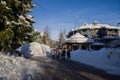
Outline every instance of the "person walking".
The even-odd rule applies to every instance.
[[[65,54],[66,52],[64,48],[61,55],[63,60],[64,58],[65,60]]]
[[[69,60],[71,56],[70,53],[71,55],[70,50],[68,50],[67,53],[67,59]]]
[[[53,60],[55,56],[55,51],[54,48],[51,52],[52,58]]]
[[[57,48],[56,51],[56,58],[59,59],[60,51],[59,53],[59,48]]]

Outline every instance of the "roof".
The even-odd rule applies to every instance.
[[[107,24],[96,24],[98,25],[90,24],[85,24],[87,25],[84,24],[77,29],[84,29],[88,28],[92,29],[97,28],[107,28],[116,29],[120,29],[120,28],[115,26],[111,26]]]
[[[120,31],[120,27],[108,25],[109,24],[100,24],[95,21],[93,24],[89,24],[85,23],[82,25],[76,28],[74,28],[70,31],[75,31],[79,29],[97,29],[102,28],[115,29],[119,29]]]
[[[76,33],[76,34],[67,39],[65,43],[90,43],[94,42],[94,40],[89,38],[87,38],[79,33]]]

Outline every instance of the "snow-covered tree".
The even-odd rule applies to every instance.
[[[48,26],[47,25],[44,29],[43,36],[42,34],[41,40],[43,44],[49,45],[51,39],[50,36],[50,30]]]
[[[58,42],[58,45],[61,49],[62,47],[62,46],[65,41],[65,30],[61,31],[63,30],[60,30]]]
[[[40,43],[45,44],[51,47],[51,48],[56,47],[56,41],[52,40],[50,35],[51,33],[50,29],[47,25],[44,29],[43,33],[41,33],[41,38]]]
[[[32,3],[32,0],[0,0],[0,12],[1,10],[0,15],[0,37],[1,35],[0,39],[1,37],[2,39],[4,36],[4,41],[1,39],[0,42],[1,43],[0,46],[3,50],[3,46],[6,46],[7,48],[8,43],[9,45],[11,48],[11,49],[15,49],[20,45],[24,44],[24,43],[33,41],[34,33],[33,25],[32,25],[34,22],[33,18],[30,14],[29,16],[28,13],[31,12],[31,8],[34,7]],[[6,37],[9,36],[6,34],[10,34],[9,35],[10,38]],[[7,42],[4,42],[5,40]],[[7,45],[5,45],[6,43]]]

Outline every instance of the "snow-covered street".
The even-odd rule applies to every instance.
[[[1,53],[0,51],[0,80],[2,79],[2,80],[6,79],[4,80],[8,79],[6,80],[17,80],[15,79],[20,80],[40,80],[37,78],[40,78],[40,74],[41,72],[42,74],[41,69],[42,71],[41,66],[38,65],[38,61],[34,61],[29,59],[25,59],[25,58],[29,58],[33,57],[32,58],[37,56],[38,57],[44,57],[49,56],[46,54],[50,52],[50,50],[49,46],[43,45],[45,44],[40,44],[36,42],[34,42],[27,44],[23,45],[14,51],[12,56],[4,55],[6,53]],[[23,55],[20,57],[18,57],[19,54]]]
[[[0,80],[120,80],[120,14],[119,16],[120,10],[120,0],[62,0],[7,0],[0,0]]]
[[[65,60],[59,59],[60,60],[55,60],[45,57],[36,57],[28,59],[25,59],[21,57],[12,57],[1,55],[0,56],[0,79],[3,80],[35,80],[119,80],[120,78],[119,76],[106,73],[104,70],[99,69],[92,66],[87,65],[79,62],[69,60]]]
[[[92,80],[90,79],[95,80],[119,80],[120,78],[120,68],[119,70],[120,64],[120,52],[119,48],[104,48],[100,50],[86,51],[88,50],[80,50],[72,51],[71,54],[71,60],[67,60],[67,59],[64,60],[61,58],[57,60],[56,59],[51,59],[46,56],[50,55],[49,56],[51,55],[49,47],[45,45],[37,43],[38,42],[32,42],[32,43],[24,45],[15,50],[21,53],[23,53],[23,57],[19,57],[18,58],[17,53],[14,52],[14,56],[12,56],[4,55],[4,53],[0,53],[0,79],[5,80],[46,80]],[[25,59],[26,58],[28,59]]]
[[[104,48],[100,50],[92,51],[80,50],[74,51],[70,54],[72,54],[71,57],[72,55],[72,60],[80,62],[91,65],[98,68],[103,70],[107,72],[108,73],[116,75],[120,75],[120,48]]]

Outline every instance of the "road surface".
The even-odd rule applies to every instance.
[[[40,58],[34,58],[30,59],[33,60],[37,61],[42,69],[39,78],[35,77],[38,78],[35,80],[120,80],[120,75],[115,75],[117,76],[109,74],[104,71],[88,65],[78,62],[77,62],[70,60],[63,60],[61,59],[57,60],[48,58],[44,58],[42,57]]]

